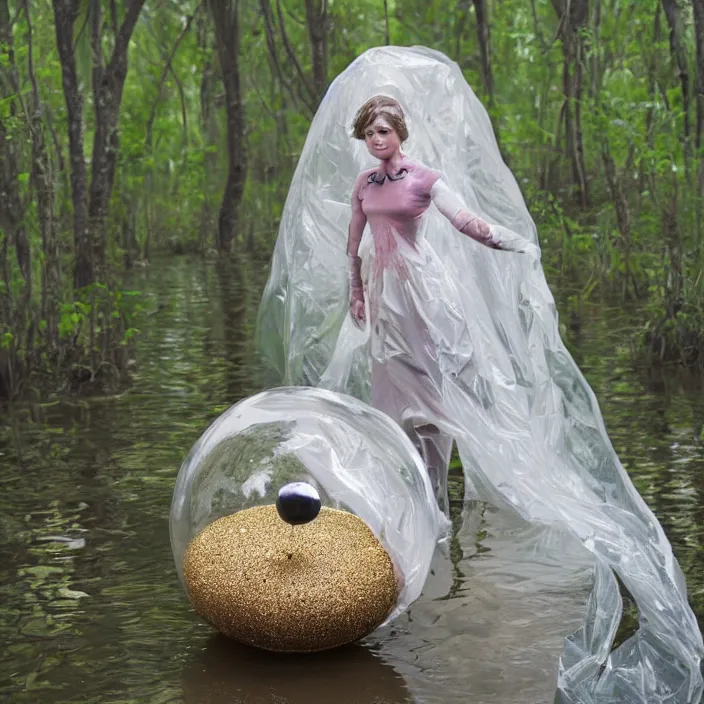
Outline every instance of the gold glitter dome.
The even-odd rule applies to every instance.
[[[324,507],[313,522],[293,527],[281,520],[273,504],[243,510],[212,522],[190,541],[184,556],[183,568],[186,590],[196,612],[220,632],[242,643],[271,651],[310,652],[334,648],[363,638],[383,623],[398,599],[398,587],[390,557],[364,521],[351,513]]]

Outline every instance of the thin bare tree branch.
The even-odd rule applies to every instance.
[[[167,76],[170,72],[177,84],[180,93],[184,131],[187,129],[187,114],[184,91],[181,83],[172,67],[172,63],[175,57],[177,51],[182,41],[188,33],[194,19],[203,7],[203,2],[201,1],[187,20],[183,28],[177,37],[171,50],[165,62],[160,79],[156,98],[152,106],[147,123],[145,141],[151,145],[153,125],[156,118],[157,109],[162,97],[164,87]]]
[[[277,13],[279,21],[279,27],[281,36],[288,59],[292,63],[299,78],[300,82],[308,96],[308,98],[301,97],[312,115],[315,111],[315,105],[316,101],[315,92],[307,80],[293,48],[289,40],[282,11],[281,0],[277,0]]]

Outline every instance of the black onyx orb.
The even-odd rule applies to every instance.
[[[313,486],[304,482],[295,482],[283,486],[279,491],[276,503],[278,513],[282,520],[292,525],[301,525],[312,521],[318,516],[321,506],[320,496]]]

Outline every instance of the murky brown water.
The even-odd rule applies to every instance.
[[[43,703],[133,702],[207,704],[320,703],[361,704],[415,702],[494,704],[535,704],[551,701],[563,638],[580,622],[589,584],[583,565],[531,563],[527,556],[532,542],[547,537],[480,505],[453,504],[455,536],[446,554],[438,553],[425,593],[405,617],[361,645],[314,657],[273,656],[239,647],[214,633],[191,613],[177,581],[169,544],[168,518],[173,482],[184,455],[210,422],[225,408],[266,383],[258,374],[250,341],[263,269],[247,266],[248,280],[188,258],[154,264],[133,283],[147,293],[146,306],[153,311],[140,342],[139,370],[133,388],[119,397],[21,409],[0,421],[0,627],[0,701]],[[596,392],[617,451],[668,532],[688,578],[691,596],[700,617],[704,615],[704,564],[701,545],[704,522],[704,393],[697,377],[640,375],[630,370],[626,352],[627,322],[596,306],[588,309],[581,335],[571,334],[572,350]]]

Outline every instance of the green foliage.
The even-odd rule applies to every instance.
[[[667,23],[658,3],[611,3],[578,32],[582,48],[581,134],[590,204],[578,206],[565,126],[563,35],[551,2],[508,0],[489,4],[491,86],[486,83],[475,4],[420,0],[335,0],[327,4],[327,73],[330,80],[363,51],[386,41],[398,45],[425,44],[454,58],[490,112],[505,158],[517,177],[539,229],[545,267],[553,279],[576,281],[584,296],[598,289],[643,301],[645,339],[656,345],[655,332],[677,345],[676,329],[696,337],[702,321],[702,202],[697,186],[694,135],[683,137],[685,103],[668,40]],[[195,0],[145,4],[130,44],[129,65],[120,110],[117,164],[106,226],[109,271],[102,277],[110,296],[101,298],[99,309],[71,289],[74,249],[67,114],[51,2],[31,3],[33,65],[40,96],[45,143],[51,162],[60,283],[57,345],[71,340],[87,355],[96,355],[85,340],[88,318],[102,334],[112,324],[103,316],[116,314],[121,326],[107,337],[119,347],[135,334],[119,283],[126,265],[143,264],[158,250],[209,254],[215,248],[218,212],[228,168],[224,92],[208,7]],[[290,180],[315,109],[311,42],[303,2],[272,3],[274,44],[281,71],[277,71],[260,3],[240,3],[240,78],[246,126],[247,177],[239,217],[239,243],[264,255],[272,246]],[[0,54],[3,76],[15,66],[20,90],[0,94],[0,116],[17,155],[17,182],[31,258],[31,288],[20,271],[13,233],[9,237],[0,300],[18,310],[0,331],[2,345],[20,355],[30,352],[30,327],[46,336],[53,326],[40,300],[47,261],[32,169],[31,82],[29,72],[29,24],[12,2],[14,59],[4,47]],[[73,34],[83,103],[84,143],[89,179],[96,122],[92,102],[92,61],[88,2],[81,2]],[[606,171],[605,153],[612,161],[617,187],[628,215],[626,229],[617,216],[618,195]],[[694,75],[695,45],[688,25],[685,50]],[[682,294],[683,306],[664,323],[674,295]],[[112,50],[111,30],[105,23],[103,50],[107,60]],[[678,293],[667,283],[682,261]],[[695,127],[694,106],[690,106],[689,125]]]
[[[60,310],[58,329],[60,340],[73,340],[73,344],[79,343],[85,346],[90,345],[89,339],[106,334],[118,334],[117,344],[126,345],[140,331],[135,327],[124,328],[120,321],[138,319],[144,311],[137,298],[142,295],[137,291],[110,290],[103,284],[96,284],[83,292],[83,299],[63,304]],[[101,347],[93,343],[93,352],[101,352]]]

